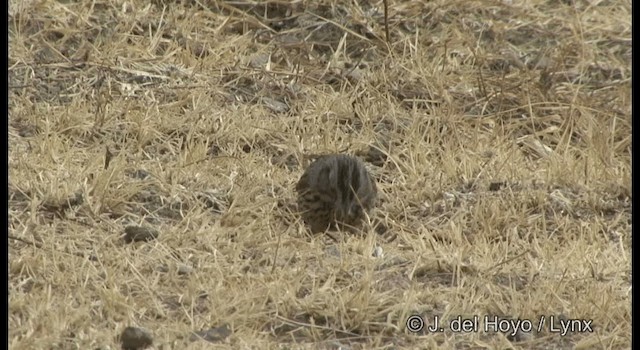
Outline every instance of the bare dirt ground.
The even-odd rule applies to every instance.
[[[631,340],[631,2],[622,0],[474,1],[389,1],[386,22],[383,1],[139,1],[10,0],[9,11],[9,346],[13,349],[118,349],[122,341],[159,349],[628,349]],[[358,235],[309,235],[295,212],[294,185],[314,155],[340,151],[361,157],[373,171],[382,195],[374,217],[387,229],[377,231],[368,223]],[[460,330],[456,319],[475,319],[479,322]],[[497,319],[503,332],[489,327]],[[440,329],[429,331],[437,319]]]

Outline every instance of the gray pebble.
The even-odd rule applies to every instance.
[[[178,272],[177,270],[178,275],[188,275],[192,273],[193,269],[192,267],[188,265],[180,264],[178,267]]]
[[[143,349],[148,347],[152,345],[153,341],[152,336],[149,331],[142,328],[134,327],[126,327],[121,334],[120,339],[121,344],[123,350],[132,350]]]
[[[223,326],[212,328],[205,330],[192,333],[189,339],[191,341],[195,341],[199,339],[202,339],[208,342],[213,343],[220,342],[227,338],[232,333],[227,324]]]
[[[127,226],[124,231],[125,231],[124,240],[127,243],[137,242],[144,241],[150,241],[156,239],[159,235],[158,231],[153,229],[140,226]]]

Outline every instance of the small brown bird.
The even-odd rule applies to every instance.
[[[314,234],[338,226],[354,227],[358,225],[369,211],[374,207],[377,196],[377,187],[375,181],[360,160],[351,156],[340,154],[323,155],[308,166],[295,187],[298,194],[298,209],[304,221]]]

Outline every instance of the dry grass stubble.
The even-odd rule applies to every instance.
[[[620,1],[590,5],[586,2],[390,2],[390,44],[385,43],[382,3],[298,2],[249,5],[238,2],[95,1],[91,2],[9,2],[9,106],[9,344],[12,349],[55,348],[118,348],[118,335],[129,325],[150,330],[156,348],[263,348],[506,348],[629,348],[631,329],[631,185],[630,2]],[[326,236],[310,236],[294,212],[294,186],[312,154],[343,152],[362,156],[375,175],[382,200],[375,215],[396,238],[389,242],[365,227],[365,235],[352,235],[337,243]],[[541,333],[453,332],[447,321],[476,315],[537,321],[546,316]],[[593,332],[553,333],[549,317],[592,321]],[[441,320],[444,332],[408,332],[405,321],[412,315]],[[147,229],[157,235],[141,241],[125,241],[125,228],[134,226]],[[213,328],[207,343],[190,335]]]

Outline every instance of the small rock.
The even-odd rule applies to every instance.
[[[290,108],[289,107],[287,103],[268,97],[262,97],[261,101],[263,105],[275,113],[283,113],[288,112]]]
[[[148,178],[152,175],[149,172],[143,169],[138,169],[134,171],[133,171],[127,174],[131,177],[143,180]]]
[[[127,350],[132,350],[143,349],[148,347],[152,345],[153,341],[152,337],[149,331],[142,328],[134,327],[126,327],[123,331],[120,337],[120,341],[122,345],[122,349]]]
[[[160,235],[157,231],[153,229],[140,226],[127,226],[124,231],[125,231],[124,240],[127,243],[137,242],[144,241],[150,241],[156,239]]]
[[[491,182],[489,186],[489,191],[497,191],[504,187],[507,184],[504,182]]]
[[[387,159],[387,154],[384,153],[380,148],[370,144],[368,152],[366,152],[365,159],[368,162],[376,166],[381,167],[384,165]]]
[[[223,341],[225,339],[232,333],[227,324],[219,327],[211,328],[207,330],[195,332],[192,333],[189,339],[191,341],[195,341],[199,339],[202,339],[208,342],[214,343]]]
[[[380,258],[384,256],[383,250],[382,247],[378,246],[376,246],[373,251],[372,256],[376,258]]]
[[[45,201],[42,205],[47,211],[56,212],[61,214],[63,212],[67,210],[80,205],[83,203],[84,199],[82,192],[76,192],[74,195],[62,200],[58,201]]]
[[[198,200],[204,204],[207,209],[211,209],[214,213],[219,214],[223,212],[226,208],[226,195],[221,191],[212,189],[208,190],[202,192],[197,195]]]
[[[178,266],[178,272],[177,270],[178,275],[188,275],[192,273],[193,269],[191,266],[181,264],[181,265]]]
[[[169,267],[165,264],[164,264],[156,267],[156,271],[163,273],[168,273],[169,271]]]
[[[286,168],[287,169],[291,171],[292,171],[298,168],[300,164],[299,163],[296,157],[292,154],[280,154],[272,156],[271,160],[271,164]]]
[[[253,55],[249,57],[249,66],[253,68],[262,69],[264,69],[269,62],[270,61],[270,57],[268,54],[264,53],[259,53]]]

